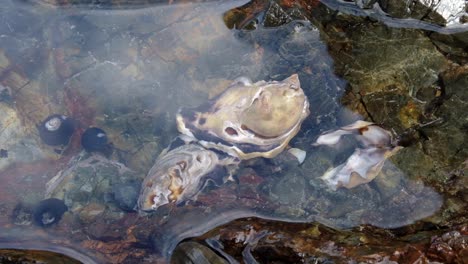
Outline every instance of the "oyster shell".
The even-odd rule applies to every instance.
[[[384,147],[393,145],[392,136],[390,132],[374,124],[375,123],[359,120],[349,125],[342,127],[339,129],[334,131],[328,132],[318,137],[314,145],[332,145],[337,144],[340,140],[342,136],[347,135],[354,134],[361,143],[366,147],[374,146],[375,147]]]
[[[391,133],[384,129],[370,122],[362,121],[356,121],[355,123],[341,128],[337,130],[326,133],[318,137],[314,145],[334,145],[340,142],[342,136],[352,134],[361,142],[363,148],[356,148],[353,154],[342,164],[325,172],[322,178],[331,188],[335,190],[340,187],[353,188],[359,185],[367,183],[373,180],[380,172],[387,158],[395,154],[402,147],[394,145],[393,139]]]
[[[303,121],[309,115],[309,102],[300,86],[298,75],[294,74],[283,81],[273,81],[269,82],[261,81],[252,84],[247,78],[241,78],[234,82],[222,94],[203,105],[192,109],[182,108],[177,115],[178,131],[185,135],[195,138],[202,146],[219,150],[241,159],[248,159],[258,157],[272,158],[281,152],[298,132]]]
[[[210,179],[219,184],[222,183],[223,177],[229,175],[228,165],[237,164],[238,160],[234,158],[208,150],[197,144],[190,144],[177,147],[171,150],[165,150],[158,158],[143,181],[138,202],[138,209],[141,211],[152,211],[163,205],[171,203],[180,203],[194,197],[203,187],[206,180]]]
[[[331,188],[335,190],[340,187],[344,187],[350,189],[362,184],[365,184],[375,179],[382,169],[386,159],[395,154],[401,147],[393,148],[380,148],[370,147],[372,148],[360,149],[356,149],[354,153],[348,158],[346,162],[326,172],[322,177],[322,178]]]

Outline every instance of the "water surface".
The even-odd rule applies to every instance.
[[[466,96],[462,91],[468,76],[461,65],[466,61],[466,26],[459,24],[446,26],[422,19],[391,17],[376,7],[365,9],[342,1],[324,0],[306,5],[277,2],[218,1],[125,5],[74,3],[53,6],[47,1],[6,1],[0,8],[0,110],[0,148],[6,151],[0,161],[0,248],[25,248],[61,252],[84,262],[111,263],[167,261],[177,244],[184,239],[198,236],[233,220],[252,216],[289,222],[317,222],[338,229],[346,229],[366,224],[382,228],[395,228],[409,225],[436,214],[435,219],[426,220],[435,224],[450,223],[441,213],[451,209],[443,206],[444,202],[461,203],[441,187],[449,173],[461,167],[466,159],[466,120],[461,118],[466,109]],[[116,198],[116,188],[138,186],[158,155],[178,134],[175,124],[175,115],[180,107],[194,107],[219,94],[237,77],[246,76],[253,80],[280,80],[298,72],[302,87],[309,99],[311,113],[290,145],[305,150],[308,156],[302,166],[283,155],[271,160],[257,159],[243,163],[235,175],[236,180],[220,186],[207,186],[198,197],[180,207],[168,206],[148,215],[142,215],[122,206]],[[351,139],[338,149],[312,146],[321,133],[352,123],[359,119],[375,122],[392,132],[395,137],[408,137],[410,144],[386,163],[381,173],[373,182],[350,189],[331,190],[321,178],[326,171],[345,161],[357,146]],[[70,209],[58,224],[45,228],[32,224],[31,215],[37,202],[51,195],[46,189],[46,183],[61,171],[68,176],[73,195],[53,192],[52,196],[63,199]],[[78,121],[79,127],[65,151],[41,143],[36,125],[53,113],[65,114]],[[80,134],[89,126],[97,126],[106,130],[116,150],[108,157],[83,153],[79,142]],[[450,193],[461,191],[454,186]]]

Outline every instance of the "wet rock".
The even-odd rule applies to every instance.
[[[0,103],[4,103],[10,106],[14,105],[13,104],[13,101],[11,92],[9,88],[7,87],[5,87],[0,84]]]
[[[466,69],[462,72],[454,77],[447,76],[444,81],[444,88],[447,95],[445,100],[437,110],[435,116],[442,119],[444,123],[442,125],[423,128],[423,133],[428,139],[423,142],[424,152],[443,164],[448,164],[452,169],[456,167],[468,157],[468,150],[466,146],[467,139],[466,132],[467,121],[459,117],[468,110],[468,102],[467,104],[468,95],[463,87],[468,86],[468,70]]]
[[[382,244],[378,239],[385,239],[385,234],[370,231],[367,240],[359,241],[360,236],[364,237],[364,232],[337,231],[319,224],[296,224],[271,221],[250,218],[237,220],[223,226],[198,239],[203,239],[218,251],[236,261],[250,263],[270,263],[278,261],[282,263],[298,263],[312,261],[318,263],[326,263],[345,262],[352,259],[360,261],[364,260],[368,254],[374,250],[373,245],[378,245],[380,252],[384,251],[391,255],[391,251],[381,248]],[[360,251],[358,243],[366,244],[366,251]],[[402,246],[398,242],[393,247]]]
[[[90,203],[86,205],[79,211],[79,213],[78,217],[83,224],[88,225],[93,223],[100,218],[102,218],[103,214],[105,213],[106,207],[104,204],[94,203]]]
[[[283,177],[281,180],[277,181],[272,189],[271,196],[276,198],[280,204],[286,204],[290,206],[297,207],[301,207],[305,200],[307,191],[304,177],[299,173],[289,173],[287,177]]]
[[[452,34],[442,34],[433,32],[429,35],[434,44],[450,59],[456,62],[461,65],[466,65],[468,61],[468,52],[465,47],[468,46],[468,32],[463,32]]]
[[[90,155],[83,152],[70,161],[68,168],[61,171],[47,183],[46,197],[50,197],[62,199],[68,207],[71,212],[80,213],[80,217],[87,222],[91,221],[104,212],[116,212],[115,217],[119,218],[119,211],[118,207],[122,201],[117,202],[114,200],[113,187],[127,183],[125,182],[139,181],[142,176],[135,173],[120,163],[109,160],[102,156],[97,154]]]
[[[467,109],[465,89],[460,88],[466,86],[468,82],[467,74],[459,69],[450,72],[455,73],[455,76],[444,75],[445,91],[451,95],[447,97],[434,114],[443,120],[443,124],[424,127],[419,132],[423,137],[414,145],[408,148],[403,149],[399,154],[390,159],[404,171],[407,176],[412,179],[418,179],[432,185],[445,195],[446,201],[442,210],[438,215],[433,217],[431,221],[446,225],[454,224],[463,222],[466,217],[460,212],[464,211],[466,206],[462,201],[466,195],[466,191],[463,174],[466,169],[466,162],[468,155],[466,144],[466,120],[459,118]]]
[[[413,18],[431,22],[436,23],[444,26],[446,22],[444,18],[434,10],[438,4],[430,1],[425,1],[393,0],[379,0],[378,2],[383,11],[389,14],[390,16],[398,18]],[[422,4],[421,2],[426,3]]]
[[[37,250],[31,249],[0,249],[0,263],[9,264],[17,264],[19,263],[24,264],[47,263],[61,263],[78,264],[83,263],[66,255],[50,251]]]
[[[114,241],[119,241],[125,239],[127,230],[126,228],[121,226],[121,221],[116,221],[116,219],[123,219],[123,215],[119,214],[120,215],[111,215],[106,213],[98,217],[94,221],[86,227],[85,233],[90,237],[99,241],[107,241],[105,242]]]
[[[382,174],[374,180],[376,187],[376,188],[380,194],[381,194],[383,199],[390,199],[390,198],[395,196],[400,190],[399,186],[401,185],[402,177],[404,177],[403,173],[398,173],[398,171],[392,169],[387,166],[382,172]]]
[[[377,1],[378,0],[355,0],[354,2],[360,7],[364,9],[371,9],[373,6]]]
[[[34,128],[26,128],[23,124],[16,110],[0,102],[0,126],[0,148],[7,150],[7,156],[0,159],[0,171],[2,171],[6,168],[15,163],[22,162],[35,162],[51,156],[49,155],[55,156],[54,154],[50,154],[44,151],[34,138],[30,136],[34,132]]]
[[[467,197],[468,199],[468,191],[466,187],[468,183],[468,177],[464,177],[468,172],[468,160],[466,160],[462,163],[456,168],[449,173],[449,177],[447,183],[448,183],[445,190],[448,194],[456,196],[459,196],[462,200],[466,200]]]
[[[173,254],[171,259],[171,263],[176,264],[201,263],[199,264],[227,264],[228,262],[223,258],[217,255],[214,251],[207,247],[201,244],[194,242],[184,242],[177,246]]]
[[[298,8],[289,8],[285,9],[276,2],[274,1],[270,1],[270,7],[265,11],[265,15],[263,21],[259,21],[266,27],[275,27],[283,25],[288,23],[294,20],[305,20],[305,17]]]
[[[395,230],[381,229],[370,226],[363,226],[350,230],[339,230],[315,223],[300,224],[271,221],[252,218],[237,220],[222,226],[200,237],[193,239],[197,241],[204,241],[227,258],[247,262],[253,259],[261,263],[268,263],[280,260],[286,263],[297,263],[311,261],[322,263],[350,262],[349,261],[376,263],[418,263],[418,261],[452,263],[464,263],[462,258],[466,256],[466,243],[467,227],[463,225],[450,229],[431,237],[430,232],[412,233],[402,236]],[[250,254],[245,254],[246,250],[250,250]]]
[[[107,60],[100,63],[94,63],[91,67],[79,72],[66,81],[66,86],[77,89],[80,86],[79,93],[82,97],[86,98],[87,104],[93,107],[95,112],[113,116],[127,112],[129,109],[129,99],[128,94],[133,93],[135,96],[136,91],[130,92],[128,86],[131,82],[131,79],[121,74],[122,67],[116,62]],[[144,106],[140,104],[133,104],[136,105]],[[131,86],[135,89],[135,85]],[[95,96],[95,94],[99,94],[99,96]],[[144,109],[137,109],[141,111]]]
[[[15,206],[11,215],[12,220],[13,224],[21,226],[30,225],[32,224],[33,220],[33,209],[32,205],[29,205],[25,203],[19,203],[19,204]]]
[[[131,211],[135,210],[140,191],[141,183],[137,181],[131,181],[113,185],[112,190],[115,202],[117,206],[121,209],[125,211]]]
[[[424,104],[413,100],[419,90],[429,87],[438,80],[438,76],[447,66],[447,61],[433,45],[429,38],[420,31],[411,29],[388,28],[380,24],[370,23],[358,24],[358,20],[351,23],[356,25],[351,31],[348,25],[342,24],[339,20],[325,25],[328,36],[327,42],[330,48],[330,52],[335,61],[337,72],[349,82],[349,87],[346,95],[342,98],[342,102],[353,110],[375,122],[385,124],[397,131],[401,131],[408,127],[418,123],[424,108]],[[401,121],[392,117],[401,117]],[[331,29],[341,32],[332,32]]]
[[[332,49],[331,53],[338,65],[337,69],[339,73],[347,69],[344,77],[348,80],[353,91],[358,92],[363,96],[381,91],[396,92],[414,94],[419,88],[432,84],[437,78],[437,73],[442,70],[445,62],[444,58],[434,47],[430,41],[422,32],[415,30],[390,28],[377,24],[360,24],[352,31],[348,31],[346,27],[336,24],[327,26],[336,30],[345,30],[344,36],[330,32],[329,44]],[[341,46],[347,45],[346,49],[334,50],[334,42],[341,42]],[[377,38],[385,40],[376,41]]]
[[[38,124],[47,116],[54,113],[66,113],[64,105],[60,99],[64,97],[63,85],[57,81],[54,69],[47,64],[48,58],[45,43],[39,41],[40,36],[36,35],[42,31],[38,29],[35,33],[30,33],[26,36],[19,37],[8,34],[0,40],[1,45],[6,48],[0,50],[0,69],[2,86],[8,89],[12,102],[20,115],[24,125],[29,128]],[[20,8],[16,13],[18,18],[22,16],[38,18],[38,14],[32,14],[27,11]]]
[[[460,226],[460,227],[452,231],[447,232],[439,236],[435,236],[431,238],[431,243],[429,248],[427,254],[430,258],[445,263],[462,263],[466,260],[468,244],[468,235],[466,226]]]
[[[268,3],[265,1],[249,1],[249,2],[241,6],[233,8],[227,11],[223,15],[223,20],[228,29],[255,29],[255,22],[252,23],[252,17],[256,17],[260,10],[264,10],[268,8]]]
[[[151,167],[154,161],[162,148],[161,140],[161,135],[156,133],[159,129],[169,133],[171,130],[170,124],[166,122],[161,122],[159,118],[149,115],[133,113],[129,113],[116,116],[112,118],[110,117],[98,118],[97,124],[105,130],[108,136],[108,140],[113,143],[114,155],[117,159],[124,161],[127,166],[136,171],[146,174]],[[174,131],[176,130],[174,121]]]

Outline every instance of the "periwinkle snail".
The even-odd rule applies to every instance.
[[[88,152],[100,152],[105,154],[111,151],[111,146],[108,142],[108,138],[106,132],[103,130],[99,128],[95,127],[91,127],[87,129],[86,129],[81,138],[81,144],[84,149]]]
[[[73,120],[66,116],[58,114],[53,114],[48,117],[38,125],[39,134],[42,141],[46,144],[52,146],[66,145],[68,144],[73,133],[75,129],[75,125]]]
[[[54,198],[51,198],[43,200],[40,203],[34,207],[33,216],[34,223],[38,225],[43,227],[47,227],[60,221],[62,216],[68,209],[64,202],[62,200]]]

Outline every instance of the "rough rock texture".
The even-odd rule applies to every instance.
[[[361,24],[356,21],[356,25],[341,25],[337,22],[325,26],[328,33],[330,52],[335,59],[336,71],[349,82],[349,93],[343,99],[344,104],[352,109],[362,103],[361,114],[375,122],[384,124],[398,131],[418,123],[418,112],[422,111],[421,107],[417,101],[413,100],[419,90],[430,86],[437,81],[439,73],[443,71],[447,63],[444,57],[437,50],[432,43],[421,31],[408,29],[391,29],[381,25],[369,23]],[[344,34],[337,34],[333,32],[345,30]]]
[[[225,264],[229,263],[226,260],[219,256],[209,248],[201,244],[194,242],[187,242],[179,244],[176,249],[171,259],[171,263],[176,264],[189,263],[212,264]]]
[[[45,263],[65,263],[76,264],[83,263],[79,261],[65,255],[47,251],[30,250],[0,249],[0,263],[9,264],[16,264],[20,263],[22,264]]]
[[[364,23],[356,18],[351,18],[346,24],[339,21],[348,17],[344,15],[339,19],[323,24],[331,54],[335,62],[337,73],[349,82],[349,86],[342,100],[345,106],[371,120],[391,129],[402,139],[409,136],[407,147],[391,158],[391,162],[403,172],[405,177],[432,186],[447,199],[443,210],[431,220],[438,224],[446,225],[462,223],[466,217],[459,215],[467,207],[459,198],[446,191],[448,187],[458,193],[466,193],[466,186],[451,183],[464,180],[463,173],[454,173],[465,167],[468,155],[466,131],[467,121],[461,117],[468,110],[466,102],[466,89],[468,73],[466,67],[450,60],[463,61],[466,56],[458,47],[463,46],[460,39],[465,33],[459,33],[442,37],[436,33],[429,34],[430,39],[424,31],[411,29],[387,28],[372,22]],[[438,39],[452,45],[443,44]],[[452,47],[444,50],[444,45]]]
[[[434,32],[429,35],[432,41],[437,48],[448,58],[453,61],[461,65],[466,65],[468,62],[468,51],[466,48],[468,45],[468,32],[463,32],[452,34],[446,35],[448,34],[442,34]]]
[[[250,261],[254,260],[260,263],[269,263],[273,261],[279,261],[287,263],[308,262],[312,261],[316,263],[346,263],[350,261],[373,263],[417,263],[418,259],[426,261],[439,261],[445,263],[463,263],[467,250],[466,239],[468,234],[466,225],[457,226],[447,230],[433,231],[433,235],[428,232],[415,233],[409,230],[405,230],[405,235],[401,234],[402,230],[385,230],[377,229],[371,226],[362,226],[353,230],[341,231],[335,230],[319,224],[293,224],[255,219],[241,219],[220,227],[196,239],[208,244],[220,254],[239,261]]]
[[[5,104],[0,102],[0,148],[7,152],[0,159],[0,172],[13,164],[25,161],[33,162],[45,158],[45,153],[43,153],[34,139],[27,136],[28,132],[22,124],[17,112],[12,108]]]
[[[434,9],[437,5],[439,1],[417,0],[419,1],[399,0],[380,0],[376,2],[378,2],[383,11],[387,12],[391,17],[400,18],[412,18],[420,20],[425,21],[436,23],[441,25],[445,25],[446,21],[441,15],[434,11]]]
[[[128,200],[136,202],[141,175],[136,174],[122,164],[109,160],[98,154],[86,154],[84,153],[71,160],[67,169],[61,171],[53,178],[48,183],[46,197],[57,198],[63,200],[68,207],[70,211],[78,215],[83,222],[87,224],[91,223],[104,215],[109,215],[110,218],[118,219],[124,215],[120,208],[123,204],[123,210],[129,210]],[[126,187],[138,189],[132,192],[127,192],[126,195],[133,195],[133,197],[122,196],[120,193],[116,196],[114,192]]]

